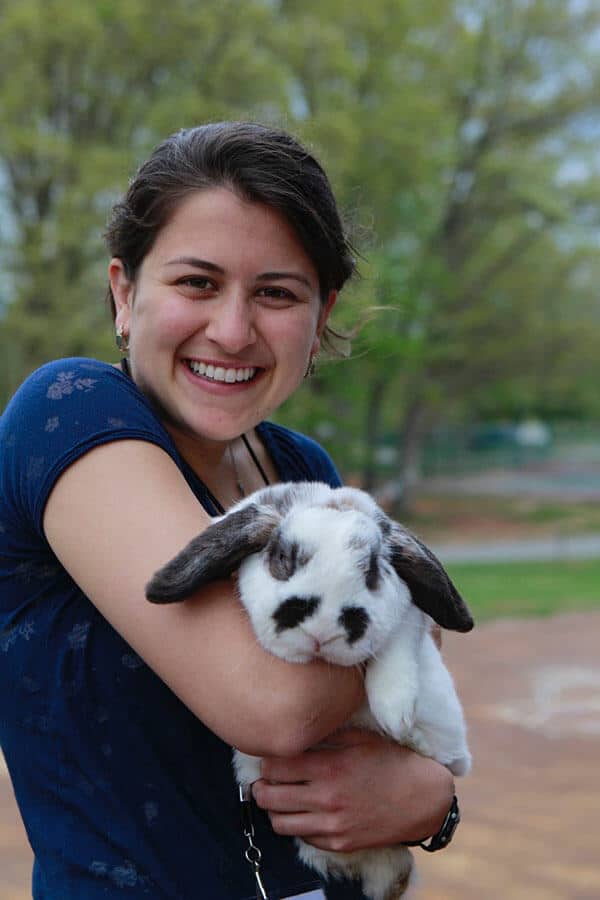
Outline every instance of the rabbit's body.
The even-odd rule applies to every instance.
[[[473,625],[467,610],[437,559],[405,529],[390,520],[366,493],[350,488],[333,489],[321,484],[283,484],[256,492],[196,539],[154,578],[147,591],[150,598],[161,603],[180,598],[213,578],[222,577],[239,565],[238,592],[262,647],[289,662],[303,663],[318,658],[340,665],[365,664],[366,703],[348,724],[380,731],[449,767],[456,776],[466,774],[471,764],[462,709],[450,675],[431,636],[431,616],[444,626],[466,631]],[[301,859],[325,877],[361,877],[364,894],[372,900],[395,900],[405,892],[412,867],[412,853],[404,846],[345,853],[322,851],[296,838]],[[260,777],[260,759],[234,751],[234,765],[239,784],[250,784]]]

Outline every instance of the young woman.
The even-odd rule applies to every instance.
[[[313,479],[339,485],[338,473],[322,449],[308,438],[267,422],[268,416],[300,386],[327,331],[328,317],[354,265],[327,178],[308,150],[284,133],[254,124],[222,123],[182,131],[163,142],[137,173],[108,227],[110,293],[123,366],[88,359],[62,359],[42,367],[22,385],[0,420],[0,740],[35,857],[32,894],[36,900],[88,900],[120,896],[178,900],[239,900],[256,896],[230,763],[231,746],[265,757],[263,777],[254,787],[257,834],[269,896],[280,898],[322,889],[330,899],[361,897],[355,883],[323,884],[297,861],[290,835],[300,835],[321,848],[348,850],[421,838],[437,831],[452,801],[452,777],[443,767],[371,733],[337,730],[363,699],[359,673],[318,663],[289,665],[261,651],[226,581],[178,605],[163,607],[146,602],[143,589],[152,574],[225,508],[267,482]],[[327,736],[329,749],[310,750]]]

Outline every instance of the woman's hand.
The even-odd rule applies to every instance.
[[[373,847],[390,846],[399,842],[424,839],[439,830],[450,807],[454,791],[453,777],[445,767],[373,732],[348,728],[327,738],[327,747],[308,751],[294,758],[264,758],[262,764],[262,778],[252,786],[257,804],[268,812],[273,828],[278,834],[299,836],[318,848],[344,852]]]

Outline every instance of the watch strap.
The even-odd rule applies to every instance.
[[[428,839],[426,838],[416,841],[408,841],[402,842],[406,847],[418,846],[429,852],[434,852],[444,848],[449,844],[460,821],[460,812],[456,795],[454,795],[450,808],[439,831]],[[426,843],[427,839],[430,842]]]

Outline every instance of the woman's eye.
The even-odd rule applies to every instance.
[[[195,289],[202,290],[212,287],[212,282],[207,278],[194,276],[183,278],[178,280],[177,284]]]
[[[181,278],[176,281],[176,285],[184,296],[190,299],[201,299],[212,296],[216,288],[213,280],[204,276],[195,275]]]
[[[281,301],[294,302],[296,298],[295,295],[285,288],[274,286],[266,286],[258,290],[258,295],[276,301]]]

